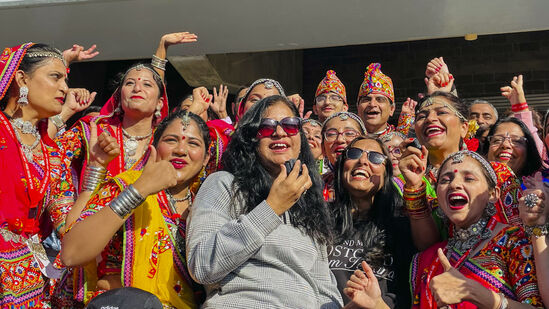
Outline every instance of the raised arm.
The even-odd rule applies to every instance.
[[[417,249],[421,251],[426,249],[435,243],[440,240],[440,234],[433,218],[431,214],[431,210],[427,202],[426,191],[426,185],[424,176],[427,164],[427,160],[428,152],[424,145],[421,150],[409,145],[411,140],[404,140],[400,148],[404,149],[403,154],[399,163],[399,167],[406,182],[404,186],[404,197],[406,210],[410,219],[411,235]]]
[[[161,77],[164,79],[165,71],[165,66],[167,62],[166,58],[167,56],[167,50],[169,46],[178,44],[196,42],[198,38],[196,34],[191,33],[187,32],[178,32],[176,33],[171,33],[163,35],[160,40],[159,44],[155,53],[153,57],[152,65]]]
[[[150,146],[151,153],[143,172],[133,185],[123,188],[114,179],[104,184],[101,188],[96,189],[87,203],[78,220],[72,227],[69,226],[62,242],[61,258],[63,263],[68,266],[77,266],[85,264],[101,253],[112,237],[120,228],[131,213],[131,211],[142,204],[145,198],[155,198],[154,194],[160,191],[173,186],[177,183],[176,171],[169,161],[156,161],[156,151]]]
[[[529,108],[526,100],[523,85],[523,78],[522,74],[517,76],[514,76],[509,86],[505,86],[500,88],[502,96],[506,97],[509,100],[514,117],[521,120],[528,128],[532,134],[536,144],[536,147],[540,155],[544,160],[544,144],[537,133],[538,131],[534,124],[532,116],[532,112]]]

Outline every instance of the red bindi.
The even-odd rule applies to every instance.
[[[141,80],[141,78],[138,78],[138,80]]]
[[[456,169],[455,168],[454,173],[457,173],[459,171]]]

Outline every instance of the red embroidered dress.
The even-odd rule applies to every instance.
[[[74,201],[71,173],[68,168],[68,161],[66,156],[48,136],[46,130],[47,122],[43,121],[39,123],[39,131],[42,137],[39,146],[43,152],[39,154],[34,153],[32,160],[28,160],[22,151],[13,127],[4,113],[0,113],[0,277],[0,308],[33,308],[47,306],[47,301],[44,296],[47,281],[42,274],[41,269],[44,265],[40,259],[36,259],[26,241],[30,238],[40,241],[51,233],[52,227],[58,230],[64,225],[64,219]],[[0,60],[0,68],[2,72],[0,83],[0,98],[5,95],[15,71],[28,48],[34,44],[29,43],[4,50]],[[35,243],[33,247],[40,244]]]
[[[508,226],[499,232],[475,255],[464,260],[457,268],[465,276],[478,282],[490,290],[504,294],[507,298],[528,304],[535,307],[544,308],[538,289],[534,264],[532,246],[521,227]],[[412,308],[437,308],[437,304],[430,295],[428,283],[432,277],[442,273],[443,269],[437,257],[437,249],[446,247],[446,241],[435,245],[414,257],[411,267],[411,285],[413,301]],[[455,266],[465,253],[450,248],[451,252],[449,260],[451,265]],[[453,308],[478,308],[469,302],[465,302],[449,306]]]

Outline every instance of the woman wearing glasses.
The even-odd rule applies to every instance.
[[[349,143],[357,137],[366,134],[365,126],[359,116],[353,113],[347,112],[340,112],[334,114],[326,119],[323,124],[322,131],[322,143],[323,153],[330,169],[332,169],[336,162],[338,156],[342,154]],[[334,194],[333,181],[334,176],[331,171],[323,174],[324,187],[323,194],[326,201],[333,201]]]
[[[402,308],[410,308],[410,296],[407,282],[409,266],[414,250],[411,238],[408,218],[395,215],[402,202],[395,186],[391,184],[393,171],[389,158],[389,153],[380,140],[374,136],[357,137],[351,142],[336,163],[335,178],[335,200],[331,206],[335,223],[335,238],[334,245],[328,247],[330,267],[337,280],[339,290],[342,294],[346,283],[357,269],[359,269],[362,261],[366,262],[379,283],[380,289],[374,301],[379,305]]]
[[[533,136],[523,122],[513,117],[509,117],[498,122],[492,127],[489,133],[487,149],[485,150],[486,156],[489,161],[493,161],[505,163],[509,166],[516,175],[520,177],[530,175],[541,168],[541,158],[537,149]]]
[[[336,286],[335,279],[329,270],[326,245],[331,239],[331,225],[327,208],[321,196],[321,181],[303,131],[296,107],[283,96],[270,96],[256,103],[244,114],[223,158],[224,171],[212,174],[207,178],[197,194],[188,222],[187,237],[187,257],[190,274],[196,281],[205,285],[208,295],[203,308],[339,308],[343,302]],[[297,159],[294,167],[287,171],[284,163],[291,159]]]

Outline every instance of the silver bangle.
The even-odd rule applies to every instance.
[[[501,299],[501,301],[498,309],[508,309],[508,301],[504,294],[502,293],[498,293]]]
[[[160,70],[165,71],[166,65],[166,64],[168,61],[168,60],[160,58],[153,54],[151,62],[151,66]]]
[[[125,219],[131,212],[145,201],[145,198],[141,196],[139,192],[131,185],[130,185],[118,195],[119,196],[110,202],[109,206],[121,219]]]
[[[102,167],[98,167],[87,165],[86,168],[81,187],[82,191],[89,191],[93,192],[97,187],[100,184],[104,181],[107,172],[106,168]]]
[[[53,124],[54,124],[58,131],[59,131],[65,128],[66,126],[65,122],[63,120],[59,114],[56,115],[49,118]]]

